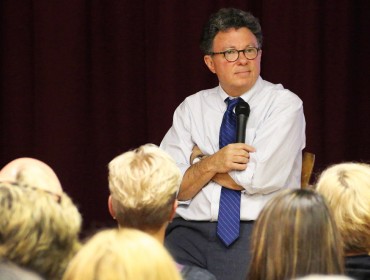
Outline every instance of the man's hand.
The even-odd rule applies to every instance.
[[[233,170],[245,170],[250,157],[249,152],[255,152],[255,149],[253,147],[243,143],[234,143],[226,146],[217,152],[212,156],[212,163],[215,169],[216,173],[227,173]]]
[[[256,151],[253,147],[243,143],[234,143],[226,146],[212,155],[206,156],[199,162],[190,166],[183,176],[183,178],[178,195],[178,200],[187,200],[193,198],[208,182],[212,180],[222,185],[231,189],[242,189],[242,187],[236,184],[231,177],[227,173],[232,170],[243,170],[247,168],[247,164],[249,161],[249,153]],[[194,146],[192,154],[190,158],[191,163],[198,156],[203,154],[197,146]]]

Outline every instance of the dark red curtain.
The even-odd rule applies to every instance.
[[[145,143],[159,143],[171,124],[173,111],[185,97],[199,90],[215,86],[218,82],[205,66],[198,45],[202,26],[210,14],[222,7],[235,7],[250,11],[260,19],[264,33],[262,77],[274,83],[280,83],[297,94],[304,102],[307,125],[307,149],[317,155],[315,173],[319,172],[329,164],[345,161],[369,162],[370,101],[368,85],[370,41],[369,34],[370,2],[349,0],[337,1],[256,0],[242,1],[189,0],[185,1],[117,1],[77,0],[71,1],[1,0],[0,5],[0,107],[0,132],[1,136],[0,159],[1,167],[14,158],[26,156],[38,158],[52,166],[60,178],[65,189],[79,206],[85,221],[85,228],[111,224],[106,204],[108,194],[107,177],[107,164],[116,155]]]

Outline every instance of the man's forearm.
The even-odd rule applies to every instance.
[[[220,185],[229,189],[236,190],[244,190],[244,188],[237,184],[233,179],[228,173],[216,173],[212,179],[212,181],[213,181]]]
[[[212,168],[211,163],[212,160],[211,157],[207,157],[199,162],[190,166],[185,173],[182,181],[178,195],[178,200],[182,201],[191,199],[213,178],[216,173]]]

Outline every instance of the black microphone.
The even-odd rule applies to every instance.
[[[235,112],[237,117],[237,138],[236,143],[245,143],[245,138],[246,126],[247,122],[250,112],[250,108],[249,103],[245,102],[241,97],[238,103],[235,108]]]

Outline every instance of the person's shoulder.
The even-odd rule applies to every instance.
[[[185,100],[186,101],[196,101],[207,98],[215,96],[217,92],[219,87],[218,86],[213,88],[201,90],[193,94],[186,97]]]
[[[361,267],[368,268],[370,272],[370,255],[366,254],[362,254],[364,255],[348,256],[345,259],[345,266],[349,268],[352,267]]]
[[[216,280],[216,277],[211,273],[207,270],[199,267],[186,265],[182,267],[181,273],[183,277],[184,280]]]
[[[193,94],[186,97],[185,99],[178,107],[179,110],[187,110],[191,111],[195,110],[198,111],[200,107],[207,103],[213,103],[217,101],[218,96],[217,92],[219,87],[214,88],[201,90]]]
[[[18,279],[29,280],[43,280],[43,278],[37,274],[33,272],[26,269],[22,268],[11,262],[3,261],[1,262],[0,263],[0,279],[7,280],[5,279],[14,280]]]
[[[347,275],[356,279],[361,279],[359,280],[366,279],[370,279],[370,256],[368,255],[361,255],[357,256],[345,257],[345,270]]]
[[[270,98],[275,98],[276,100],[289,102],[290,103],[297,103],[301,105],[302,101],[297,94],[286,88],[280,83],[276,84],[273,83],[265,80],[262,80],[263,90]]]

